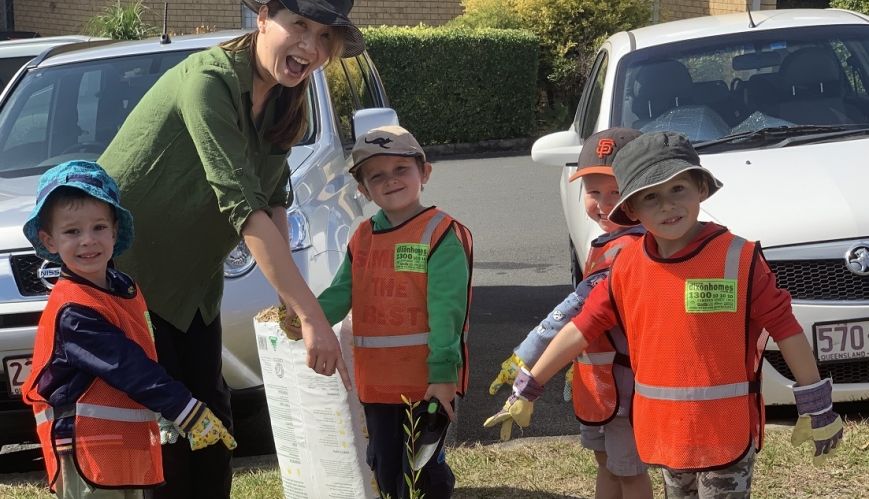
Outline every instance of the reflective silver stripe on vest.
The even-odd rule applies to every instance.
[[[605,365],[613,363],[617,352],[597,352],[589,353],[587,352],[577,357],[577,362],[588,365]]]
[[[74,409],[70,408],[65,409],[56,415],[53,407],[47,407],[47,408],[39,412],[34,415],[37,425],[53,421],[53,420],[73,416],[75,415]]]
[[[148,422],[157,420],[157,414],[147,409],[135,409],[121,408],[85,403],[76,403],[76,415],[79,416],[107,420],[127,422]]]
[[[635,384],[636,393],[651,399],[678,401],[706,401],[737,397],[748,395],[749,391],[749,382],[744,382],[706,387],[658,387],[643,384],[637,381]]]
[[[736,235],[731,242],[727,252],[724,270],[724,279],[738,279],[739,263],[742,248],[745,243],[746,245],[746,240]]]
[[[362,348],[380,348],[403,347],[410,346],[427,345],[429,332],[419,333],[403,335],[369,337],[370,336],[354,336],[354,346]]]
[[[41,424],[49,422],[54,420],[53,408],[50,407],[40,412],[34,414],[37,426]]]
[[[421,237],[420,242],[423,244],[431,244],[431,239],[434,231],[440,222],[445,218],[446,214],[443,212],[439,212],[435,214],[427,224],[425,229]]]

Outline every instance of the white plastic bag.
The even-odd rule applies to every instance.
[[[263,322],[254,318],[254,324],[262,373],[285,499],[318,498],[354,499],[378,497],[373,474],[365,460],[367,441],[363,409],[355,393],[346,391],[338,374],[328,377],[316,373],[306,366],[306,351],[302,340],[290,340],[275,321]],[[336,329],[348,369],[353,375],[350,322],[348,318]]]

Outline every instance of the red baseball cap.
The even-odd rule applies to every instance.
[[[592,174],[603,174],[613,176],[612,164],[617,152],[628,143],[642,134],[639,130],[627,128],[610,128],[594,133],[585,140],[578,159],[576,172],[569,179],[569,183],[585,175]]]

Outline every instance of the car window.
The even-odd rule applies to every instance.
[[[346,149],[352,148],[354,140],[352,126],[352,118],[356,110],[385,106],[383,96],[373,69],[364,54],[353,58],[338,60],[327,66],[325,70],[331,96],[339,133],[341,140]]]
[[[604,51],[598,55],[586,84],[584,95],[582,96],[576,118],[576,128],[581,138],[586,138],[595,132],[600,111],[607,68],[607,53]]]
[[[21,81],[0,111],[0,173],[6,176],[33,174],[69,159],[96,159],[113,138],[128,114],[146,92],[163,73],[189,55],[192,51],[179,51],[92,61],[31,70]]]
[[[865,84],[869,70],[869,28],[862,26],[838,26],[834,29],[822,27],[751,31],[732,36],[723,36],[679,42],[634,52],[623,59],[617,71],[613,114],[615,125],[635,128],[645,131],[675,130],[686,134],[694,141],[712,140],[726,135],[776,126],[861,124],[869,122],[869,99]]]
[[[27,56],[23,57],[16,57],[0,58],[0,91],[8,83],[19,69],[33,57],[31,56]]]

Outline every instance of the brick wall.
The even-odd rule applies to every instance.
[[[658,17],[661,22],[702,16],[723,14],[739,12],[745,12],[752,3],[752,0],[657,0],[659,13]],[[771,9],[776,9],[776,0],[761,0],[760,4],[762,10]]]
[[[44,36],[81,33],[90,18],[103,12],[106,6],[113,4],[118,0],[14,0],[15,18],[15,29],[37,31]],[[440,25],[461,14],[462,8],[460,0],[357,0],[350,18],[360,25],[416,25],[420,23]],[[199,26],[221,29],[238,28],[243,26],[241,3],[237,0],[174,0],[169,5],[169,31],[175,33],[192,33]],[[143,0],[144,5],[149,8],[145,19],[162,29],[163,2],[154,0]],[[135,0],[120,0],[125,5]]]

